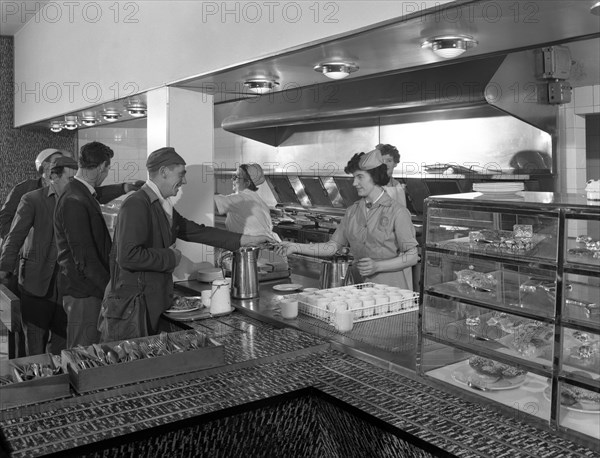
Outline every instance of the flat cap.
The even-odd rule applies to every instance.
[[[257,186],[265,182],[265,179],[263,171],[260,165],[255,163],[250,163],[245,165],[247,173],[250,179],[255,186]]]
[[[163,166],[176,165],[186,165],[185,160],[176,152],[174,148],[170,147],[163,147],[151,153],[147,159],[146,166],[148,170],[155,170]]]
[[[65,156],[64,156],[56,158],[53,162],[52,160],[51,167],[53,169],[59,167],[65,167],[74,169],[78,170],[78,163],[73,158]]]
[[[366,153],[359,159],[358,166],[360,170],[370,170],[378,167],[383,164],[382,156],[380,151],[377,149],[375,149],[367,153]]]

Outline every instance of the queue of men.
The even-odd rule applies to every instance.
[[[16,275],[21,302],[21,312],[27,356],[45,352],[58,353],[64,348],[97,343],[102,340],[132,337],[128,336],[99,335],[98,321],[104,296],[111,289],[139,289],[143,284],[149,333],[156,333],[160,314],[170,306],[173,291],[172,272],[183,257],[174,245],[177,238],[231,250],[270,241],[267,236],[250,236],[205,226],[186,219],[175,210],[170,200],[186,182],[185,160],[172,148],[166,147],[152,152],[147,159],[148,181],[101,187],[108,174],[114,153],[112,149],[98,141],[82,146],[77,162],[62,150],[43,150],[35,161],[41,178],[14,187],[2,210],[3,225],[10,219],[10,229],[3,239],[0,260],[0,282],[7,283]],[[129,191],[135,191],[125,200],[117,218],[114,242],[110,237],[99,203],[105,203]],[[109,285],[109,278],[117,279],[117,285]],[[14,218],[8,214],[14,207]],[[19,204],[13,204],[18,195]]]

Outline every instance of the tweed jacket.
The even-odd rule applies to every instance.
[[[63,193],[57,202],[54,218],[55,237],[58,253],[59,272],[58,277],[58,289],[63,296],[103,298],[105,288],[109,280],[109,258],[112,242],[98,202],[84,185],[77,180],[73,180],[66,187]]]
[[[186,241],[195,242],[236,251],[240,246],[240,234],[201,225],[186,219],[174,210],[171,225],[157,196],[148,186],[144,185],[141,189],[133,193],[123,202],[116,221],[113,250],[111,254],[111,278],[115,279],[114,289],[137,289],[140,276],[144,286],[144,291],[151,330],[156,331],[160,314],[172,306],[173,290],[173,282],[172,273],[176,266],[176,257],[169,247],[179,238]]]
[[[0,270],[12,272],[19,261],[19,253],[22,247],[22,252],[19,270],[19,284],[29,293],[36,296],[44,297],[49,292],[57,265],[56,260],[56,246],[54,238],[53,218],[57,195],[51,185],[26,193],[21,199],[9,233],[5,240],[2,253],[0,257]]]

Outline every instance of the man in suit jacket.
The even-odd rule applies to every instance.
[[[244,245],[258,244],[271,240],[266,236],[248,236],[198,224],[183,217],[174,208],[169,198],[177,194],[180,187],[186,183],[185,160],[172,148],[166,147],[155,151],[147,158],[147,165],[149,179],[142,188],[129,196],[123,203],[119,212],[116,223],[113,250],[111,254],[111,278],[116,279],[114,287],[121,292],[138,290],[138,279],[144,285],[143,289],[147,310],[150,333],[156,333],[160,316],[163,311],[171,307],[173,296],[173,281],[172,274],[181,259],[181,254],[175,246],[176,238],[223,248],[233,251]],[[128,338],[133,336],[103,336],[103,339]]]
[[[71,158],[58,155],[52,163],[49,175],[50,181],[49,186],[32,191],[23,196],[18,207],[0,259],[0,278],[5,278],[13,272],[18,262],[20,249],[23,248],[20,264],[18,279],[21,298],[21,316],[25,337],[26,354],[30,356],[46,352],[46,345],[51,353],[58,354],[65,348],[67,318],[62,306],[62,301],[56,287],[57,264],[56,259],[56,247],[54,239],[53,220],[56,201],[77,170],[77,162]]]
[[[67,346],[88,345],[98,342],[97,322],[104,290],[109,280],[109,256],[112,242],[98,202],[95,196],[95,188],[101,185],[107,176],[114,153],[112,149],[100,142],[91,142],[81,147],[79,159],[79,168],[73,180],[67,185],[56,206],[54,222],[59,264],[58,285],[59,292],[63,295],[63,305],[68,318],[67,337]]]

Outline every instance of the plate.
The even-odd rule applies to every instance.
[[[199,309],[199,307],[191,307],[193,308],[179,309],[169,309],[164,312],[166,313],[180,313],[194,311]]]
[[[279,291],[286,291],[290,292],[292,291],[296,291],[302,288],[302,284],[298,284],[288,283],[290,284],[286,284],[274,285],[273,288],[274,290]]]
[[[581,407],[567,406],[561,403],[561,407],[568,409],[566,410],[577,412],[589,414],[596,414],[600,413],[600,407],[596,403],[597,408],[593,409],[585,409]],[[546,400],[551,401],[551,393],[549,385],[543,390],[543,395]],[[582,405],[578,403],[577,405]]]
[[[500,378],[499,380],[492,382],[487,381],[481,378],[477,372],[468,365],[465,361],[466,367],[460,367],[453,371],[451,375],[454,380],[460,383],[467,384],[470,382],[487,390],[492,391],[498,391],[514,389],[524,384],[528,375],[526,374],[511,378]]]

